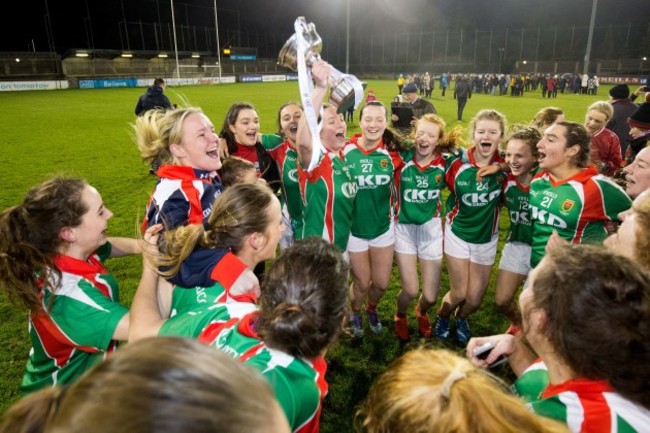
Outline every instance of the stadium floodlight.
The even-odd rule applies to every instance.
[[[76,51],[75,56],[78,57],[89,57],[89,53],[85,51]]]
[[[158,54],[158,57],[161,58],[168,58],[168,54],[166,52],[162,52]]]
[[[192,53],[191,57],[196,59],[200,58],[200,54],[198,53]]]
[[[121,57],[126,58],[132,58],[133,56],[133,54],[128,52],[125,52],[121,54]]]

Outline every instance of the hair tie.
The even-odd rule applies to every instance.
[[[297,304],[287,304],[286,307],[285,311],[290,312],[301,312],[302,310],[301,306]]]
[[[466,378],[466,373],[459,371],[455,371],[450,373],[443,383],[442,388],[441,395],[447,400],[449,400],[452,386],[458,381],[462,379]]]

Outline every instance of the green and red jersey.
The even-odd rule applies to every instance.
[[[238,295],[231,294],[230,290],[235,282],[248,267],[236,256],[231,252],[229,252],[215,264],[205,282],[205,286],[184,287],[177,285],[173,287],[170,310],[170,317],[203,308],[206,306],[217,303],[243,302],[254,303],[258,302],[255,293],[246,293]]]
[[[295,357],[282,351],[270,348],[260,339],[255,330],[255,322],[259,312],[253,311],[243,316],[241,306],[250,304],[233,303],[213,306],[193,313],[175,317],[167,321],[161,329],[159,335],[178,335],[193,337],[230,355],[245,364],[258,370],[269,383],[288,420],[293,432],[318,432],[322,401],[327,393],[328,386],[325,380],[326,364],[323,358],[308,360]]]
[[[357,184],[357,193],[352,218],[351,234],[362,239],[373,239],[387,232],[390,227],[392,216],[393,194],[393,177],[395,170],[401,166],[402,161],[398,154],[388,152],[381,140],[375,148],[368,150],[361,147],[357,142],[362,135],[358,134],[351,138],[349,143],[343,149],[345,160],[350,172]]]
[[[352,223],[352,217],[357,188],[349,169],[339,154],[328,152],[322,156],[318,165],[310,173],[298,165],[298,172],[303,204],[303,222],[301,231],[295,233],[295,239],[301,239],[312,237],[320,237],[335,245],[342,251],[346,250]]]
[[[293,225],[294,232],[302,230],[298,225],[302,222],[302,215],[303,207],[297,170],[297,161],[298,157],[297,152],[292,146],[288,139],[282,142],[280,138],[276,135],[271,135],[263,134],[261,142],[269,155],[276,162],[282,183],[283,201],[286,205]]]
[[[21,392],[28,393],[46,387],[72,383],[94,365],[104,359],[107,353],[115,350],[117,342],[112,338],[120,320],[128,313],[128,309],[119,303],[118,285],[116,279],[107,271],[102,262],[110,256],[111,244],[107,242],[85,261],[79,260],[68,256],[58,255],[54,257],[54,264],[61,272],[61,280],[51,280],[51,284],[58,283],[54,289],[44,284],[40,294],[43,310],[36,314],[31,314],[29,330],[32,347],[21,385]]]
[[[453,155],[447,160],[446,169],[446,183],[451,193],[447,200],[447,220],[453,233],[462,240],[469,243],[480,244],[489,242],[497,232],[499,220],[499,208],[503,185],[507,175],[502,172],[483,177],[482,182],[477,182],[476,175],[479,168],[474,157],[475,147],[472,147],[465,152],[464,148],[460,153]],[[503,162],[503,158],[496,152],[489,164],[493,164]]]
[[[647,431],[650,424],[650,410],[625,398],[616,392],[606,381],[578,378],[556,385],[549,385],[548,380],[548,372],[543,362],[539,361],[528,368],[514,384],[515,391],[526,400],[529,406],[536,414],[561,421],[567,425],[572,432],[579,433],[630,433]]]
[[[631,200],[622,188],[605,176],[599,175],[593,165],[566,179],[556,182],[545,169],[541,171],[533,178],[530,187],[530,207],[532,226],[532,243],[531,266],[535,267],[541,260],[545,253],[545,246],[554,230],[563,238],[573,244],[590,243],[600,244],[608,235],[604,224],[609,221],[616,221],[619,213],[631,208]]]
[[[532,227],[529,208],[529,192],[530,186],[523,186],[511,173],[507,178],[504,184],[504,190],[503,195],[509,215],[510,224],[507,238],[507,242],[518,242],[531,245],[532,241]]]
[[[421,166],[416,162],[413,150],[402,154],[405,165],[395,173],[395,187],[398,192],[397,211],[397,222],[404,224],[412,224],[421,225],[436,217],[441,217],[442,209],[441,191],[445,185],[445,161],[440,153],[427,165]]]

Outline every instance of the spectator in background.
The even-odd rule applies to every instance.
[[[402,94],[402,91],[404,86],[406,82],[406,80],[403,75],[404,74],[400,74],[397,80],[398,92],[400,94]]]
[[[586,73],[582,75],[581,80],[581,93],[583,94],[587,94],[587,93],[589,78],[588,73],[587,75]]]
[[[625,155],[625,159],[628,164],[631,164],[638,156],[641,152],[648,153],[642,149],[646,148],[650,134],[650,96],[646,96],[646,102],[640,105],[636,111],[628,118],[627,122],[630,129],[630,133],[632,140]],[[650,161],[650,158],[646,157],[646,161]]]
[[[613,116],[614,111],[612,105],[606,101],[597,101],[589,106],[587,112],[584,125],[590,138],[591,161],[595,164],[599,172],[608,176],[612,176],[621,166],[622,161],[621,146],[618,137],[610,130],[604,127]]]
[[[630,94],[630,99],[631,101],[635,101],[639,96],[647,94],[650,89],[650,87],[646,86],[640,86],[640,87],[636,89],[634,93],[631,96]]]
[[[627,148],[632,140],[630,133],[630,128],[627,123],[627,119],[637,110],[638,106],[630,100],[630,90],[627,84],[620,84],[613,87],[609,91],[610,98],[609,101],[613,108],[613,115],[605,127],[615,133],[619,139],[622,155],[626,155]]]
[[[373,89],[369,89],[367,94],[365,102],[368,103],[368,102],[377,101],[377,99]]]
[[[437,114],[437,112],[434,106],[431,102],[425,100],[419,97],[417,93],[417,87],[414,83],[410,83],[404,86],[405,103],[413,109],[415,119],[420,119],[423,115],[428,113]]]
[[[462,117],[464,109],[468,99],[471,98],[472,91],[467,76],[463,75],[457,83],[454,90],[454,97],[457,101],[457,117],[458,121],[462,121]]]
[[[355,415],[355,431],[370,433],[454,432],[479,433],[525,432],[534,433],[550,433],[569,432],[562,424],[535,415],[511,392],[503,381],[486,371],[473,366],[470,362],[448,350],[422,348],[409,351],[396,360],[374,382],[365,401]]]
[[[6,412],[0,432],[54,433],[58,432],[79,433],[91,431],[96,433],[133,432],[165,433],[188,432],[200,433],[263,432],[289,433],[287,421],[271,389],[261,376],[222,353],[197,341],[175,337],[160,337],[130,343],[90,371],[72,386],[46,389],[20,400]]]
[[[444,73],[443,73],[440,78],[441,94],[442,97],[445,97],[447,86],[448,88],[448,75]]]
[[[403,88],[405,100],[398,105],[411,108],[413,112],[413,119],[411,123],[411,127],[406,132],[408,133],[415,124],[416,120],[421,118],[423,115],[428,113],[437,114],[437,111],[432,103],[419,97],[417,93],[418,89],[414,83],[407,83]],[[394,123],[399,119],[398,116],[393,114],[391,118]]]
[[[345,118],[346,122],[352,122],[354,117],[354,106],[353,104],[349,106],[345,113]]]
[[[165,82],[163,78],[155,78],[153,85],[149,87],[145,93],[139,97],[138,101],[135,108],[135,114],[138,116],[142,116],[146,111],[154,109],[166,110],[176,108],[171,103],[167,96],[164,94]],[[162,163],[161,159],[157,158],[150,163],[150,174],[155,174]]]
[[[138,101],[135,108],[135,114],[140,117],[145,111],[152,109],[172,109],[173,107],[168,97],[164,94],[165,82],[163,78],[155,78],[153,85],[149,87],[145,93],[139,97]]]

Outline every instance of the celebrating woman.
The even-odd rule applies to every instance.
[[[145,267],[133,307],[135,324],[151,333],[162,335],[177,335],[196,338],[227,353],[260,372],[269,382],[294,432],[318,432],[322,400],[327,392],[327,383],[324,378],[326,366],[323,356],[342,328],[347,309],[348,266],[337,248],[317,237],[297,242],[285,251],[271,266],[264,281],[259,310],[252,304],[236,303],[211,305],[205,308],[164,320],[157,309],[155,271],[145,262]]]
[[[216,303],[237,302],[256,302],[259,295],[259,285],[255,279],[248,285],[234,285],[245,271],[254,269],[256,265],[275,257],[277,246],[284,228],[279,201],[267,187],[255,184],[237,184],[226,189],[217,199],[206,229],[203,225],[192,225],[165,232],[164,254],[155,258],[154,263],[165,277],[180,274],[180,279],[200,282],[202,286],[174,287],[170,299],[167,291],[159,290],[158,300],[165,317],[199,309]],[[138,339],[151,334],[147,321],[141,329],[142,322],[135,320],[130,331],[130,339]],[[133,305],[138,305],[140,297],[137,293]],[[222,259],[221,252],[225,250],[229,251]]]
[[[355,339],[363,336],[362,320],[360,311],[364,303],[371,330],[375,333],[381,332],[382,326],[377,311],[377,305],[388,287],[392,269],[394,245],[395,241],[392,210],[393,200],[393,176],[395,169],[401,167],[402,161],[395,152],[389,153],[388,148],[394,139],[392,133],[387,130],[387,109],[381,102],[372,101],[365,104],[360,111],[360,120],[361,134],[353,136],[343,150],[345,160],[357,184],[357,193],[352,215],[351,235],[347,246],[353,279],[352,292],[352,312],[350,322],[350,328]]]
[[[435,304],[439,288],[442,268],[443,238],[441,215],[442,211],[441,191],[444,186],[445,158],[443,152],[457,141],[458,128],[446,134],[444,121],[435,114],[426,114],[416,122],[415,147],[408,151],[401,152],[405,163],[396,176],[395,182],[398,193],[397,216],[395,227],[395,249],[401,284],[401,290],[397,297],[397,311],[394,319],[395,332],[403,342],[409,339],[407,312],[408,308],[419,292],[418,265],[422,281],[422,293],[415,307],[415,315],[420,336],[429,337],[432,331],[427,313]]]
[[[117,280],[102,263],[108,258],[141,253],[140,245],[135,239],[106,237],[108,220],[114,215],[104,204],[99,192],[82,179],[55,177],[30,189],[22,203],[0,213],[0,286],[9,297],[20,302],[30,310],[29,329],[32,346],[20,389],[25,393],[49,386],[69,384],[115,349],[119,340],[126,340],[129,326],[128,308],[120,304]]]
[[[546,130],[538,144],[540,171],[533,179],[530,186],[530,199],[531,220],[533,225],[532,240],[531,267],[536,267],[547,250],[560,243],[601,243],[607,236],[606,223],[616,221],[619,213],[628,209],[631,205],[631,200],[619,186],[603,175],[599,175],[595,167],[589,164],[590,142],[587,132],[583,126],[573,122],[561,122],[553,125]]]
[[[498,147],[504,136],[506,119],[502,114],[494,110],[480,110],[471,122],[471,130],[474,146],[448,161],[446,172],[446,182],[451,192],[447,204],[447,224],[445,230],[444,248],[450,280],[450,290],[444,297],[436,319],[435,332],[436,337],[446,341],[450,335],[449,327],[451,314],[455,312],[456,336],[459,342],[466,343],[471,336],[467,317],[480,307],[488,284],[489,277],[496,255],[498,236],[499,206],[505,174],[501,172],[485,176],[478,182],[476,175],[480,167],[503,162],[498,152]]]
[[[302,230],[295,234],[296,240],[314,236],[320,237],[337,246],[342,252],[346,251],[351,230],[353,209],[357,188],[343,157],[342,150],[346,143],[346,124],[332,105],[322,106],[328,88],[327,78],[330,74],[331,66],[321,59],[312,66],[311,71],[316,84],[312,92],[311,99],[315,116],[320,116],[322,107],[322,128],[319,135],[324,151],[314,145],[306,116],[301,117],[298,127],[296,141],[300,164],[298,170],[302,198],[304,204]],[[312,159],[312,152],[319,152],[319,162],[312,170],[308,170],[309,163]]]
[[[223,189],[216,172],[221,166],[221,160],[219,156],[219,139],[212,123],[199,108],[184,108],[165,112],[153,110],[138,118],[133,126],[135,131],[135,138],[143,160],[151,162],[158,160],[163,164],[157,170],[158,182],[147,206],[143,229],[156,224],[163,224],[166,229],[171,229],[187,224],[200,224],[208,220],[214,200]]]
[[[502,355],[508,355],[513,370],[518,377],[514,387],[536,413],[565,422],[573,432],[643,432],[650,423],[650,394],[646,391],[650,378],[650,289],[650,278],[642,268],[627,258],[613,254],[598,247],[583,245],[563,245],[550,251],[530,274],[528,288],[522,292],[519,303],[523,320],[523,336],[503,335],[472,339],[467,347],[467,355],[476,365],[487,366]],[[495,346],[485,360],[478,360],[473,353],[474,349],[488,341]]]

